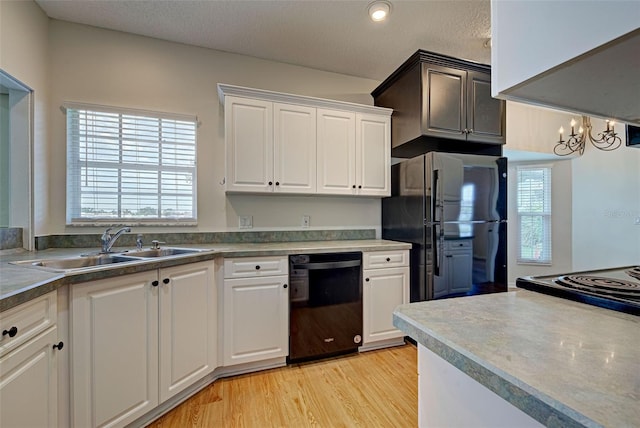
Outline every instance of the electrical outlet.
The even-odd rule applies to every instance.
[[[248,229],[252,228],[252,216],[239,216],[239,228],[242,229]]]
[[[308,215],[303,215],[302,218],[302,222],[301,224],[303,228],[308,228],[310,225],[310,216]]]

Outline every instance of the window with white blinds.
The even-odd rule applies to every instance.
[[[523,166],[517,168],[517,214],[518,236],[518,263],[551,264],[552,260],[551,227],[551,166]]]
[[[145,112],[104,107],[65,104],[67,116],[67,224],[92,222],[111,223],[121,222],[138,223],[154,222],[171,224],[182,223],[194,223],[196,219],[196,118],[163,113]]]

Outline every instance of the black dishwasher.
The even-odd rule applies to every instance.
[[[327,357],[357,351],[362,339],[362,252],[348,252],[342,253],[291,255],[289,261],[290,288],[289,292],[290,310],[290,331],[289,362],[297,362]]]

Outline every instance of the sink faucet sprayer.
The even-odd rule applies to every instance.
[[[131,232],[131,227],[123,227],[117,231],[114,235],[111,235],[110,232],[113,229],[109,226],[101,236],[102,249],[101,253],[109,253],[112,247],[115,242],[119,237],[121,235],[126,232]]]

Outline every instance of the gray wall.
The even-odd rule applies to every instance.
[[[216,83],[222,83],[366,104],[373,104],[370,92],[379,82],[371,80],[321,71],[123,33],[52,20],[50,26],[51,93],[50,188],[50,201],[65,201],[65,117],[58,107],[66,101],[79,102],[196,115],[200,123],[198,130],[198,227],[166,228],[162,231],[224,231],[238,229],[238,215],[253,215],[253,229],[301,229],[302,214],[311,215],[311,228],[380,228],[380,199],[373,198],[225,195],[222,183],[225,176],[225,162],[223,109],[218,98]],[[88,228],[65,227],[65,207],[63,203],[56,203],[49,206],[49,233],[88,233]],[[151,226],[143,231],[155,231]]]

